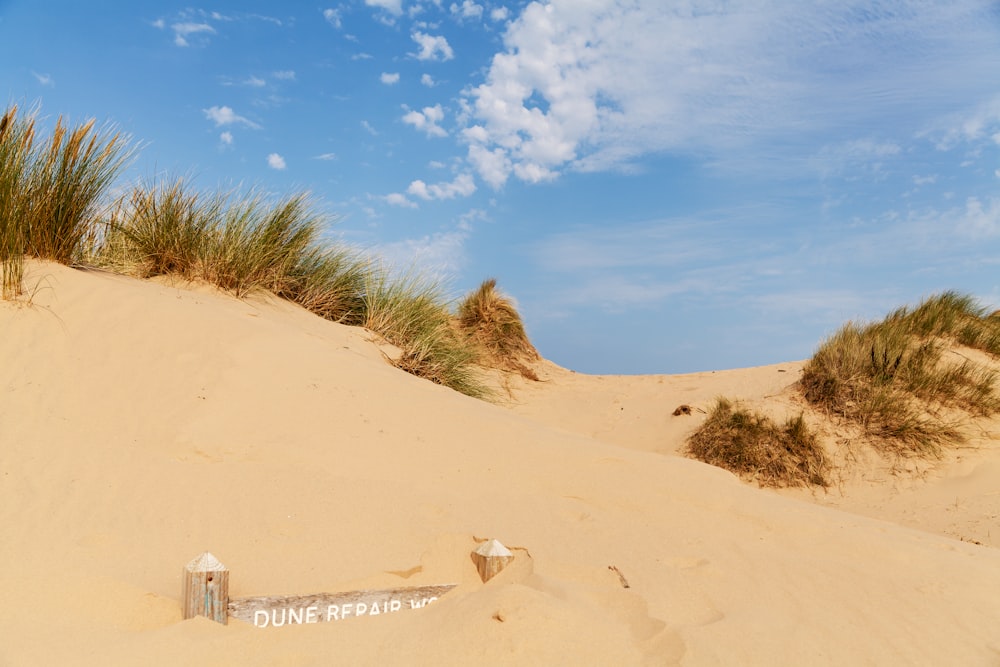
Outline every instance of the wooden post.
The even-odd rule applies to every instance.
[[[209,552],[205,552],[187,564],[184,570],[183,609],[183,618],[188,619],[200,615],[225,625],[228,620],[228,594],[229,570]]]
[[[472,559],[475,564],[483,582],[487,582],[505,568],[514,558],[512,552],[496,539],[491,539],[482,544],[472,552]]]

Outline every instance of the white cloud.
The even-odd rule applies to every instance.
[[[330,8],[328,8],[323,10],[322,15],[326,21],[336,28],[340,29],[342,26],[342,21],[339,10]]]
[[[389,266],[405,274],[409,267],[418,267],[422,275],[435,274],[445,277],[455,273],[463,268],[467,261],[464,247],[470,232],[459,225],[458,229],[428,235],[415,239],[410,239],[378,246],[376,250],[379,256],[385,259]]]
[[[421,180],[414,180],[407,189],[407,193],[425,200],[435,200],[452,199],[459,196],[469,196],[477,190],[471,174],[460,174],[451,182],[445,182],[429,185]]]
[[[981,97],[985,82],[995,78],[996,34],[983,0],[958,0],[945,4],[929,3],[916,12],[906,0],[885,0],[868,12],[855,2],[792,3],[781,1],[671,3],[655,0],[553,0],[529,3],[506,28],[503,51],[493,56],[484,84],[469,90],[470,124],[484,128],[486,140],[470,145],[470,161],[499,150],[508,163],[503,174],[529,180],[547,179],[565,169],[592,171],[621,168],[645,155],[666,152],[692,154],[704,158],[745,158],[766,144],[779,162],[789,155],[803,160],[821,145],[856,138],[858,128],[884,125],[907,139],[972,92]],[[986,135],[1000,115],[1000,101],[957,127],[960,135]]]
[[[261,129],[259,125],[248,119],[235,113],[233,109],[227,106],[214,106],[203,110],[208,119],[213,121],[217,127],[234,124],[243,125],[255,129]]]
[[[31,73],[42,86],[55,86],[54,81],[50,75],[33,71]]]
[[[404,123],[414,126],[416,129],[424,131],[428,136],[441,137],[447,136],[447,131],[442,128],[439,124],[444,118],[444,111],[439,104],[432,107],[426,107],[421,111],[412,110],[405,114],[402,119]]]
[[[171,27],[175,35],[174,40],[175,45],[182,47],[189,46],[188,38],[193,35],[204,33],[214,34],[216,31],[211,25],[204,23],[181,22],[179,23],[174,23]]]
[[[1000,125],[1000,95],[997,95],[971,111],[963,114],[953,114],[943,120],[935,133],[939,135],[936,143],[939,150],[949,150],[961,142],[973,142],[984,138],[989,134],[989,139],[1000,146],[1000,133],[996,132]]]
[[[390,205],[408,208],[418,208],[418,205],[407,198],[404,194],[398,193],[392,193],[384,197],[384,200]]]
[[[483,180],[495,189],[501,187],[506,181],[512,170],[511,160],[506,151],[499,147],[491,149],[475,144],[469,147],[468,160]]]
[[[498,22],[502,22],[507,20],[509,16],[509,9],[505,6],[500,6],[502,7],[495,8],[491,11],[490,16],[492,20]]]
[[[382,9],[396,16],[402,15],[402,5],[401,0],[365,0],[365,6],[374,7]]]
[[[330,161],[336,159],[336,153],[328,152],[315,156],[314,159],[325,161]]]
[[[228,131],[225,131],[220,134],[220,142],[224,145],[232,145],[234,141],[234,138],[232,133]]]
[[[392,85],[398,83],[400,79],[400,73],[389,73],[383,72],[380,76],[380,81],[384,84],[388,85]]]
[[[847,174],[851,179],[865,176],[882,175],[885,161],[902,153],[902,148],[894,142],[882,141],[867,138],[852,140],[823,147],[812,161],[818,171],[825,177]]]
[[[366,120],[362,120],[361,123],[362,127],[370,134],[373,136],[378,136],[379,134],[373,126]]]
[[[461,5],[454,3],[450,4],[450,13],[457,15],[463,19],[477,19],[482,17],[484,10],[482,6],[470,0],[463,0]]]
[[[913,180],[914,185],[918,186],[931,185],[937,182],[937,175],[921,176],[914,175],[912,180]]]
[[[244,83],[249,86],[254,87],[263,87],[267,84],[265,80],[255,76],[250,76]]]
[[[420,51],[414,55],[419,60],[442,60],[446,61],[451,59],[455,56],[452,49],[444,36],[433,36],[416,30],[410,37],[420,46]]]
[[[296,74],[294,70],[280,70],[272,73],[272,76],[277,79],[282,80],[292,81],[296,79]]]
[[[1000,235],[1000,200],[991,198],[984,204],[978,197],[968,197],[965,209],[958,217],[957,226],[960,231],[973,238],[991,238]]]
[[[284,158],[277,153],[272,153],[267,156],[267,163],[270,168],[277,170],[286,170],[286,162]]]
[[[421,84],[427,87],[434,87],[436,84],[433,78],[430,74],[423,73],[420,80]]]

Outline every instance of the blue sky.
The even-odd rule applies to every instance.
[[[414,263],[445,278],[456,296],[492,276],[517,300],[531,337],[545,356],[574,370],[591,373],[678,373],[760,365],[805,358],[845,320],[872,318],[946,288],[970,293],[1000,307],[1000,5],[988,1],[566,0],[503,2],[496,0],[360,0],[336,3],[220,2],[210,5],[112,1],[95,3],[0,0],[0,88],[10,104],[37,105],[49,124],[59,115],[112,122],[143,146],[128,178],[190,176],[200,189],[252,184],[278,194],[309,189],[336,220],[329,234],[404,266]]]

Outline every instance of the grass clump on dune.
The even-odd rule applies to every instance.
[[[781,427],[768,417],[751,411],[724,398],[719,398],[705,422],[689,437],[686,447],[687,454],[706,463],[724,468],[742,477],[753,480],[762,486],[777,487],[816,485],[826,487],[829,464],[823,451],[801,415],[789,419]]]
[[[479,374],[476,352],[456,331],[440,287],[436,282],[412,273],[401,276],[392,276],[385,267],[379,266],[367,277],[363,298],[364,305],[362,319],[357,323],[377,333],[402,350],[394,365],[414,374],[478,398],[488,398],[490,393]]]
[[[518,373],[523,377],[537,381],[538,377],[528,364],[541,358],[539,354],[528,338],[521,318],[512,300],[497,290],[495,279],[491,278],[484,281],[479,288],[466,296],[458,305],[457,322],[459,328],[480,352],[490,366]]]
[[[163,275],[175,275],[190,279],[203,278],[208,245],[223,215],[224,199],[220,196],[205,197],[189,191],[182,180],[178,179],[168,184],[136,185],[119,203],[102,237],[95,243],[94,260],[101,265],[145,278]]]
[[[108,189],[127,163],[133,152],[124,136],[109,129],[96,129],[93,119],[72,129],[66,127],[60,117],[49,140],[33,156],[26,186],[27,207],[25,224],[27,228],[26,249],[31,256],[70,265],[78,261],[99,209],[106,204],[105,196]]]
[[[3,299],[12,299],[21,294],[25,256],[47,259],[70,265],[85,263],[145,278],[168,274],[208,282],[241,298],[260,289],[299,304],[326,319],[370,328],[402,351],[394,363],[404,370],[475,397],[490,396],[477,368],[478,352],[455,327],[445,298],[433,283],[410,277],[397,277],[354,250],[321,240],[327,221],[307,194],[295,194],[275,201],[257,192],[195,193],[180,179],[165,184],[137,185],[113,200],[107,191],[134,152],[125,137],[107,129],[96,129],[93,120],[71,129],[59,118],[48,141],[35,145],[35,116],[19,117],[13,106],[0,119],[0,269]]]
[[[51,260],[70,265],[78,262],[97,215],[106,202],[107,190],[134,153],[126,137],[108,128],[96,129],[93,119],[71,129],[60,117],[47,141],[36,142],[36,118],[33,112],[21,118],[17,106],[11,106],[0,119],[0,263],[4,298],[13,298],[22,292],[23,264],[25,256]]]
[[[823,343],[804,368],[801,385],[805,398],[817,407],[855,423],[882,449],[899,454],[936,455],[942,446],[963,441],[961,413],[988,416],[1000,410],[1000,399],[995,391],[996,373],[966,358],[946,354],[950,345],[965,345],[996,355],[1000,350],[1000,319],[990,318],[973,299],[950,291],[925,300],[917,308],[900,308],[880,322],[863,325],[850,322]]]
[[[11,299],[21,294],[24,267],[25,233],[23,222],[27,212],[26,176],[30,169],[31,144],[33,133],[33,121],[17,118],[17,107],[12,107],[0,119],[0,284],[3,299]]]

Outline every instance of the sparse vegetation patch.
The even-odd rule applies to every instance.
[[[762,486],[779,487],[813,485],[828,486],[829,463],[815,435],[809,428],[802,415],[789,419],[782,425],[777,424],[769,416],[754,412],[725,398],[719,398],[705,421],[688,439],[685,453],[706,463],[727,469],[746,479],[755,481]]]

